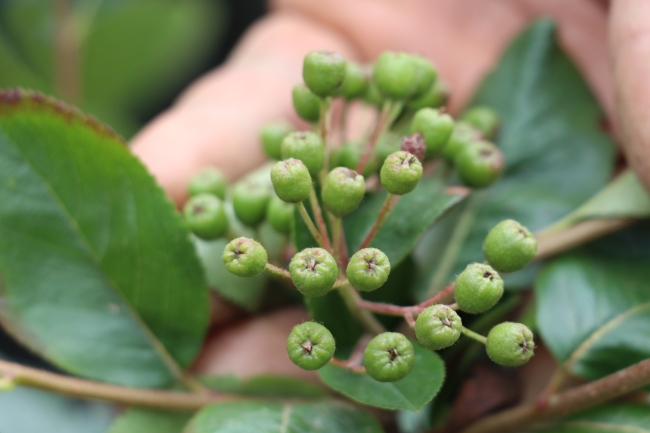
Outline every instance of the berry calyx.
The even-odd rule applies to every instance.
[[[469,123],[479,130],[484,137],[491,138],[495,136],[499,126],[500,121],[499,116],[493,109],[485,106],[477,106],[469,109],[461,116],[461,119]]]
[[[351,258],[347,267],[348,282],[359,291],[373,291],[384,285],[389,276],[391,268],[388,257],[381,251],[375,248],[365,248],[356,252]]]
[[[438,78],[434,82],[432,86],[423,94],[412,99],[407,103],[406,107],[408,110],[415,111],[425,108],[438,108],[443,106],[446,104],[449,97],[449,86],[442,80]]]
[[[455,165],[458,173],[463,182],[472,187],[477,188],[483,188],[488,186],[495,182],[500,176],[504,168],[504,160],[503,155],[499,149],[492,143],[485,141],[478,141],[466,146],[458,152],[455,158]]]
[[[346,62],[344,58],[340,53],[323,50],[308,52],[303,61],[303,69],[302,73],[304,82],[313,93],[321,97],[334,96],[346,77]]]
[[[261,132],[260,137],[262,143],[263,149],[270,159],[281,160],[281,147],[283,139],[291,132],[294,130],[291,124],[287,122],[273,122],[264,126]]]
[[[348,101],[357,98],[362,97],[368,84],[368,79],[365,73],[359,65],[353,62],[347,62],[346,69],[345,78],[338,91],[338,94]]]
[[[335,353],[335,339],[329,330],[324,326],[314,322],[306,322],[297,325],[293,328],[287,340],[286,347],[287,353],[291,361],[302,369],[310,371],[319,369],[328,363]]]
[[[504,220],[495,226],[487,235],[483,247],[484,253],[490,265],[500,272],[514,272],[523,268],[533,260],[537,251],[537,242],[535,238],[529,230],[516,221],[512,220]]]
[[[423,161],[426,154],[427,148],[426,144],[422,135],[416,132],[417,133],[407,136],[402,139],[401,146],[400,150],[413,154],[417,157],[419,161]]]
[[[285,234],[289,234],[293,228],[294,220],[295,206],[282,200],[278,196],[273,196],[269,202],[266,213],[266,219],[273,228],[280,233]]]
[[[528,327],[520,323],[504,322],[492,328],[487,337],[486,346],[487,354],[492,361],[498,364],[509,367],[516,367],[527,363],[534,354],[535,345],[533,334]]]
[[[336,280],[338,273],[337,263],[330,253],[324,249],[320,248],[307,248],[296,254],[292,259],[289,265],[289,271],[293,282],[297,289],[304,295],[310,297],[316,297],[325,295],[331,290]]]
[[[267,253],[263,246],[254,240],[245,237],[241,237],[233,240],[227,244],[222,255],[222,258],[228,271],[240,277],[253,277],[258,275],[265,269],[268,259]]]
[[[395,100],[404,100],[412,96],[417,92],[419,84],[419,79],[421,71],[414,57],[406,53],[385,52],[380,55],[375,64],[373,78],[380,93],[388,99]]]
[[[221,171],[215,168],[207,168],[194,175],[191,179],[188,186],[188,192],[191,197],[206,193],[211,194],[222,199],[224,199],[228,183],[227,179]]]
[[[271,179],[275,193],[282,200],[289,203],[297,203],[306,200],[309,196],[312,186],[312,180],[309,171],[301,160],[290,158],[276,163],[271,171]]]
[[[312,176],[316,176],[323,166],[325,161],[325,150],[323,142],[319,135],[315,133],[307,131],[301,132],[293,132],[287,135],[282,142],[281,154],[283,159],[295,158],[302,161],[308,169]]]
[[[364,178],[353,170],[345,167],[337,167],[328,173],[322,188],[322,199],[325,206],[331,213],[338,217],[346,215],[355,210],[361,202],[365,193],[366,189]]]
[[[320,116],[320,102],[318,97],[306,86],[302,83],[295,86],[292,91],[292,100],[294,109],[300,118],[308,122],[314,123],[318,121]]]
[[[381,183],[388,192],[397,195],[403,195],[413,190],[417,185],[422,176],[422,165],[416,156],[404,151],[398,151],[388,156],[384,162],[380,172],[380,177]]]
[[[227,231],[229,223],[222,200],[211,194],[204,193],[194,196],[188,201],[184,207],[184,215],[186,223],[190,230],[197,236],[205,240],[210,240],[215,239],[223,235]]]
[[[247,226],[255,227],[261,223],[265,218],[267,206],[271,196],[270,187],[266,184],[257,181],[249,180],[244,180],[235,186],[232,196],[233,209],[238,219]]]
[[[378,335],[369,342],[364,352],[364,366],[369,376],[380,382],[391,382],[399,380],[408,375],[414,366],[415,360],[415,355],[412,343],[403,335],[399,333],[387,332]]]
[[[453,345],[460,338],[462,327],[462,323],[461,319],[455,311],[446,305],[438,304],[426,308],[418,317],[415,326],[416,338],[423,346],[431,350],[440,350]]]
[[[448,161],[453,162],[460,151],[466,147],[477,141],[481,140],[482,137],[480,132],[467,122],[460,121],[455,122],[453,130],[447,142],[442,149],[442,156]]]
[[[502,297],[504,290],[504,285],[503,281],[499,275],[491,266],[478,263],[474,263],[468,265],[462,273],[456,278],[454,292],[456,301],[460,309],[465,312],[472,314],[480,314],[492,308]]]
[[[411,127],[411,131],[421,133],[426,144],[426,154],[428,158],[439,154],[448,142],[454,128],[454,122],[452,117],[447,114],[431,108],[423,108],[416,113],[413,119]]]

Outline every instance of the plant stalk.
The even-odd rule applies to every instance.
[[[371,312],[359,307],[359,303],[362,299],[356,290],[349,283],[339,287],[338,291],[350,313],[354,316],[367,332],[374,334],[379,334],[385,332],[386,330],[380,322],[373,316]]]
[[[468,337],[473,339],[476,341],[481,343],[485,345],[487,341],[487,338],[463,326],[461,330],[462,334],[463,334]]]
[[[318,230],[314,224],[305,208],[303,202],[295,203],[301,217],[307,226],[312,236],[316,241],[320,247],[325,248],[323,239],[320,234]]]
[[[394,194],[388,193],[376,220],[369,232],[364,239],[360,245],[359,250],[363,249],[369,246],[375,236],[384,223],[393,208],[398,200],[399,196],[395,196]]]
[[[332,252],[332,245],[331,245],[328,233],[327,226],[324,220],[322,211],[316,194],[315,189],[312,184],[310,192],[310,203],[316,222],[319,231],[323,242],[324,248],[331,252]]]

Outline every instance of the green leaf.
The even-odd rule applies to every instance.
[[[553,421],[546,423],[544,427],[532,431],[537,433],[650,433],[650,409],[647,405],[625,404],[609,404],[591,409],[558,421]]]
[[[438,267],[428,262],[422,271],[423,281],[421,292],[423,299],[443,287],[470,262],[483,262],[482,243],[489,230],[499,222],[508,218],[517,220],[534,232],[546,227],[568,214],[597,193],[608,181],[612,173],[614,150],[611,139],[598,127],[602,112],[580,74],[557,44],[555,26],[551,21],[543,20],[533,24],[508,47],[495,71],[488,76],[480,87],[472,104],[489,106],[497,111],[502,121],[497,143],[504,155],[506,163],[505,174],[492,187],[473,194],[473,206],[468,206],[469,230],[459,240],[460,251],[454,264],[440,280],[440,286],[424,294]],[[524,286],[534,279],[532,273],[525,278],[520,278],[516,286]],[[438,231],[436,236],[446,236],[444,232]],[[512,282],[505,287],[515,288]]]
[[[205,408],[196,415],[184,431],[184,433],[360,433],[381,433],[382,429],[378,422],[368,413],[360,409],[340,403],[332,402],[286,404],[271,402],[264,403],[250,402],[237,402],[217,404]]]
[[[4,282],[0,292],[0,319],[5,329],[29,348],[68,372],[95,379],[131,386],[164,386],[179,378],[182,369],[192,362],[201,346],[208,320],[207,288],[187,230],[173,206],[139,161],[131,155],[121,140],[100,124],[61,104],[37,94],[11,92],[0,93],[0,273]]]
[[[414,346],[416,358],[413,370],[404,378],[395,382],[377,382],[366,374],[352,372],[343,368],[327,365],[319,370],[319,376],[324,382],[335,390],[356,401],[365,404],[391,410],[404,410],[417,411],[433,399],[441,387],[445,376],[445,367],[440,357],[434,352],[429,351],[414,342]]]
[[[181,433],[184,427],[192,417],[192,414],[180,412],[167,412],[159,410],[152,410],[136,408],[130,408],[120,415],[111,426],[107,433]]]
[[[647,258],[621,257],[613,254],[596,253],[583,250],[559,257],[549,263],[540,274],[535,288],[538,303],[537,316],[539,330],[547,346],[560,362],[564,362],[569,372],[590,379],[600,378],[650,357],[650,347],[647,343],[647,336],[650,332],[650,294],[647,283],[650,279],[650,269]]]
[[[388,257],[392,266],[399,264],[409,253],[423,233],[439,218],[448,210],[463,199],[466,195],[461,192],[447,193],[445,187],[439,179],[429,177],[422,179],[414,191],[399,198],[395,206],[381,228],[375,236],[370,246],[382,250]],[[388,193],[384,191],[367,197],[356,211],[344,218],[344,230],[349,251],[353,252],[357,250],[359,246],[370,230]]]
[[[323,388],[314,383],[293,377],[289,376],[267,375],[255,376],[247,379],[243,379],[234,375],[227,375],[225,376],[215,376],[205,377],[201,379],[203,383],[211,389],[224,393],[263,397],[294,398],[311,399],[327,397],[327,394]]]

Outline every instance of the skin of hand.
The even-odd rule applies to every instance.
[[[650,115],[650,48],[650,3],[640,0],[615,0],[608,6],[604,0],[330,0],[326,3],[307,0],[274,0],[270,14],[251,27],[224,65],[200,79],[181,95],[176,104],[143,129],[134,140],[132,148],[178,205],[186,199],[186,185],[192,174],[206,166],[218,166],[233,181],[264,161],[258,140],[258,130],[268,121],[290,119],[298,124],[291,105],[290,89],[301,80],[302,57],[313,49],[327,49],[341,52],[348,60],[369,61],[385,50],[417,52],[434,61],[441,75],[453,89],[449,110],[456,113],[468,100],[485,74],[494,66],[507,43],[533,19],[546,16],[557,21],[560,42],[580,70],[615,127],[620,126],[628,159],[648,187],[650,183],[650,122],[644,122]],[[313,373],[306,373],[291,364],[285,352],[284,342],[292,327],[308,318],[304,311],[293,307],[287,310],[236,321],[211,333],[195,369],[215,373],[236,373],[244,377],[264,373],[294,374],[314,378]],[[608,51],[608,36],[612,55]]]

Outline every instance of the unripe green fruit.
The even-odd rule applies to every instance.
[[[431,108],[423,108],[417,112],[413,119],[411,127],[411,132],[419,132],[423,137],[427,147],[426,157],[432,157],[440,153],[447,143],[454,129],[454,122],[451,116]]]
[[[448,161],[453,162],[455,159],[458,153],[466,147],[481,139],[481,135],[479,131],[471,125],[465,122],[459,121],[454,123],[454,128],[447,142],[442,150],[443,157]]]
[[[242,277],[253,277],[258,275],[265,269],[268,259],[267,253],[263,246],[254,240],[245,237],[241,237],[233,240],[227,244],[222,255],[223,260],[227,270],[236,275]]]
[[[324,206],[333,214],[339,217],[349,214],[357,208],[363,199],[366,190],[364,178],[353,170],[343,167],[337,167],[328,173],[322,188],[322,198]]]
[[[271,196],[271,192],[268,185],[258,182],[249,180],[245,180],[236,185],[233,191],[232,197],[233,209],[238,219],[244,224],[251,227],[255,227],[261,223],[265,218],[267,206]]]
[[[332,165],[346,167],[350,169],[356,169],[365,151],[365,143],[355,142],[347,142],[338,149],[336,164],[331,159]],[[364,167],[363,174],[364,177],[368,177],[375,173],[379,170],[380,164],[378,155],[374,152],[372,152]]]
[[[461,119],[471,124],[480,131],[484,137],[491,138],[495,136],[499,126],[500,121],[499,116],[493,109],[485,106],[478,106],[468,109],[461,117]]]
[[[375,248],[365,248],[356,252],[351,258],[347,267],[347,273],[348,279],[351,285],[360,291],[373,291],[384,285],[389,276],[391,268],[388,257],[381,251]]]
[[[385,52],[380,55],[375,64],[373,77],[379,91],[383,95],[388,99],[395,100],[404,100],[414,95],[418,89],[418,79],[421,72],[413,56],[406,53]]]
[[[303,79],[308,88],[315,94],[322,97],[334,96],[345,79],[346,71],[346,63],[344,58],[340,53],[322,50],[309,52],[305,57],[303,63]]]
[[[226,190],[228,185],[228,181],[221,171],[215,168],[206,168],[192,177],[188,186],[188,192],[191,197],[206,193],[211,194],[222,199],[225,197]]]
[[[417,67],[418,73],[418,77],[417,88],[413,96],[418,96],[426,93],[437,79],[437,72],[432,62],[420,55],[412,55],[414,61]]]
[[[491,266],[478,263],[474,263],[468,265],[462,273],[456,278],[454,292],[456,301],[460,309],[465,312],[472,314],[477,314],[485,312],[494,306],[502,297],[504,290],[504,285],[503,281],[499,275]]]
[[[499,272],[514,272],[523,268],[533,260],[537,251],[537,241],[530,231],[516,221],[512,220],[505,220],[496,225],[488,234],[484,242],[483,249],[488,262]]]
[[[211,194],[201,194],[191,198],[184,207],[184,216],[187,225],[194,234],[202,239],[209,240],[217,238],[225,234],[229,224],[223,203],[221,199]]]
[[[335,339],[329,330],[323,325],[313,322],[306,322],[297,325],[293,328],[287,340],[286,347],[288,355],[291,361],[302,369],[310,371],[319,369],[328,363],[335,353]]]
[[[309,171],[302,161],[291,158],[279,162],[275,164],[271,171],[271,178],[274,190],[277,196],[282,200],[289,203],[296,203],[304,201],[309,197],[312,186],[312,180]]]
[[[266,215],[266,219],[273,228],[280,233],[285,234],[289,234],[293,228],[294,220],[295,206],[282,200],[278,196],[273,196],[268,205]]]
[[[303,84],[299,84],[294,87],[292,91],[292,100],[294,109],[300,118],[308,122],[314,123],[318,121],[320,116],[320,99],[312,91]]]
[[[417,340],[425,347],[431,350],[440,350],[453,345],[460,338],[462,327],[462,323],[461,319],[455,311],[446,305],[437,304],[424,309],[416,320],[415,329]]]
[[[368,79],[366,74],[358,64],[351,62],[347,62],[345,78],[339,89],[338,94],[348,101],[363,96],[364,93],[368,84]]]
[[[488,186],[495,182],[500,176],[504,169],[504,157],[500,150],[492,143],[485,141],[477,141],[466,146],[458,152],[455,158],[455,166],[458,173],[463,182],[468,185],[475,188],[483,188]]]
[[[417,185],[422,176],[422,165],[416,156],[404,151],[399,151],[392,154],[385,160],[380,173],[380,180],[385,189],[390,193],[398,195],[403,195],[413,190]]]
[[[439,78],[434,81],[432,86],[424,93],[417,97],[412,99],[407,103],[406,108],[411,111],[416,111],[423,108],[438,108],[443,106],[446,104],[449,97],[449,87],[444,81]]]
[[[287,122],[275,122],[265,125],[263,128],[260,136],[264,151],[269,158],[277,160],[281,160],[281,147],[283,140],[293,129],[292,125]]]
[[[535,344],[533,338],[533,334],[528,327],[520,323],[504,322],[492,328],[487,337],[486,348],[489,358],[494,362],[503,366],[514,367],[520,366],[527,363],[534,354]]]
[[[368,104],[377,107],[382,107],[385,101],[385,97],[380,92],[375,82],[372,80],[368,82],[368,84],[363,95],[363,100]]]
[[[296,254],[292,259],[289,266],[289,271],[293,282],[297,289],[304,295],[310,297],[316,297],[325,295],[331,290],[336,280],[338,273],[338,267],[336,262],[332,255],[324,249],[320,248],[307,248]]]
[[[302,161],[308,169],[311,175],[315,177],[322,168],[325,161],[325,151],[323,142],[319,135],[315,133],[307,131],[301,132],[293,132],[286,136],[282,144],[281,153],[283,159],[295,158]]]
[[[403,335],[399,333],[387,332],[378,335],[369,342],[364,352],[364,366],[369,376],[380,382],[391,382],[399,380],[408,375],[414,366],[415,360],[415,355],[412,343]]]

